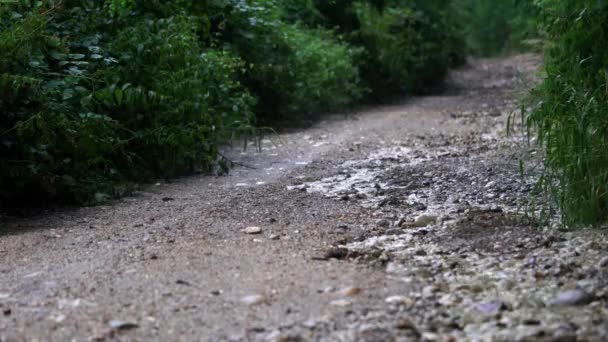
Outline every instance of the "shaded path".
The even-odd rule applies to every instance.
[[[234,150],[226,151],[231,159],[254,168],[237,167],[229,177],[195,177],[148,187],[136,195],[105,206],[66,211],[29,219],[5,220],[0,235],[0,340],[107,340],[133,338],[139,340],[293,340],[372,341],[432,339],[449,336],[465,339],[499,336],[506,340],[535,336],[587,337],[599,341],[606,333],[606,272],[599,260],[608,255],[604,236],[546,234],[524,222],[516,215],[519,202],[531,188],[531,181],[518,177],[518,139],[504,137],[506,116],[517,108],[517,97],[526,89],[539,62],[535,55],[477,61],[470,67],[453,73],[446,95],[410,99],[407,103],[363,111],[348,118],[334,117],[309,130],[266,138],[262,152]],[[580,306],[563,305],[563,312],[549,307],[560,291],[581,287]],[[261,227],[261,234],[249,235],[242,230],[252,226]]]

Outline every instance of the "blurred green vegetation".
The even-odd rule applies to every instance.
[[[453,0],[453,14],[461,21],[460,30],[465,38],[468,53],[478,56],[489,56],[526,50],[537,51],[542,50],[542,43],[539,39],[539,23],[540,7],[536,0]]]
[[[546,41],[544,79],[541,85],[532,94],[533,108],[527,117],[527,123],[537,137],[543,149],[546,168],[539,182],[540,193],[555,202],[555,207],[550,206],[545,214],[553,215],[552,209],[558,209],[564,224],[569,226],[586,225],[599,225],[608,221],[608,133],[608,44],[608,2],[592,0],[543,0],[537,2],[542,10],[541,22],[543,35]]]

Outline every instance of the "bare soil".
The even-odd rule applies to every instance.
[[[224,153],[237,164],[228,177],[199,176],[147,186],[134,195],[103,206],[58,210],[27,218],[2,217],[0,236],[0,341],[7,341],[173,340],[232,341],[514,341],[599,341],[608,340],[608,245],[602,232],[566,233],[538,225],[521,214],[534,182],[534,175],[521,176],[519,163],[524,139],[518,134],[506,136],[507,117],[517,111],[519,99],[534,82],[540,59],[533,54],[475,61],[450,75],[445,94],[413,98],[395,105],[366,109],[348,116],[331,116],[310,129],[263,138],[262,149],[227,149]],[[246,227],[260,227],[260,234],[246,234]]]

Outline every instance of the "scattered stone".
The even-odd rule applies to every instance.
[[[525,325],[527,325],[534,326],[541,325],[541,321],[536,319],[525,319],[521,322]]]
[[[390,222],[388,219],[381,219],[376,222],[376,225],[381,228],[389,228],[391,223]]]
[[[608,256],[607,256],[603,258],[599,261],[599,266],[603,268],[606,267],[608,267]]]
[[[330,302],[329,304],[333,306],[343,307],[350,306],[352,303],[349,301],[345,299],[338,299]]]
[[[246,234],[252,235],[259,234],[263,233],[262,232],[262,228],[260,227],[254,226],[250,226],[252,227],[247,227],[242,231]]]
[[[401,330],[412,330],[416,331],[417,329],[416,325],[409,319],[403,318],[400,319],[399,318],[395,324],[395,328]]]
[[[476,310],[477,310],[482,313],[488,315],[494,315],[500,312],[508,309],[507,305],[503,302],[499,300],[492,300],[490,301],[477,303],[475,306]]]
[[[397,296],[391,296],[386,298],[385,301],[385,302],[389,304],[402,305],[409,305],[413,302],[412,301],[410,298],[403,296],[395,295]]]
[[[490,211],[495,213],[499,213],[503,212],[503,210],[500,206],[496,205],[492,205],[490,208]]]
[[[209,293],[214,296],[218,296],[222,294],[224,292],[221,290],[213,290]]]
[[[279,240],[280,238],[280,236],[276,234],[271,234],[269,237],[270,240]]]
[[[187,281],[181,279],[177,279],[179,280],[176,280],[176,284],[181,285],[188,286],[192,286],[190,285],[192,284]]]
[[[325,261],[333,258],[341,260],[346,258],[347,257],[349,252],[348,249],[339,247],[332,247],[323,252],[321,255],[316,255],[311,258],[314,260],[318,260]]]
[[[267,303],[267,299],[266,296],[258,294],[253,294],[255,295],[250,295],[243,297],[242,297],[240,301],[244,304],[250,306],[261,305],[259,304]]]
[[[407,227],[414,227],[412,228],[421,227],[425,227],[436,223],[438,218],[437,216],[429,215],[421,215],[417,217],[416,218],[414,222],[406,222],[402,224],[402,226]]]
[[[579,306],[589,304],[593,300],[593,296],[579,289],[571,290],[564,291],[559,293],[556,297],[551,303],[552,305],[557,306]]]
[[[337,292],[342,296],[344,296],[351,297],[359,295],[362,291],[362,289],[357,287],[347,287]]]
[[[162,200],[164,202],[174,201],[174,198],[170,197],[163,197]]]
[[[117,330],[129,330],[134,329],[139,327],[140,326],[136,323],[120,320],[110,320],[108,323],[112,329]]]

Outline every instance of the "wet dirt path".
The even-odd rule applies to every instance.
[[[229,177],[200,176],[147,187],[134,196],[103,206],[62,211],[27,219],[4,218],[0,235],[0,341],[43,340],[55,341],[124,340],[282,341],[551,340],[605,340],[607,335],[608,253],[605,235],[563,233],[534,226],[517,214],[533,185],[532,179],[519,176],[520,136],[506,137],[506,117],[517,109],[519,96],[528,88],[539,63],[535,55],[476,61],[451,75],[446,94],[411,99],[405,103],[362,111],[346,118],[333,117],[308,130],[265,138],[261,153],[254,148],[225,150],[225,154],[238,164]]]

